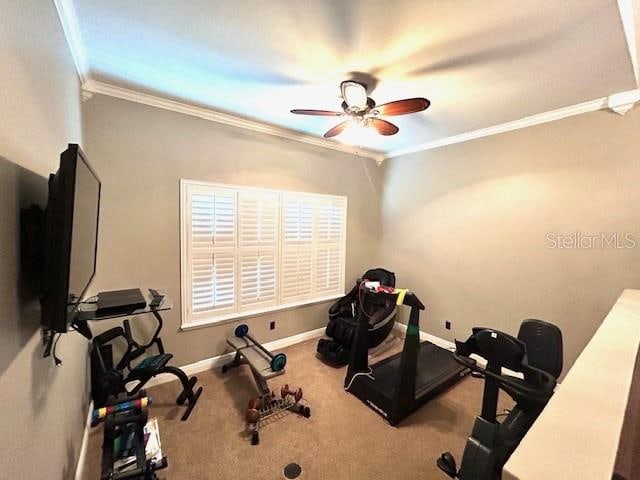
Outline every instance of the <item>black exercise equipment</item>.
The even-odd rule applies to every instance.
[[[562,333],[556,326],[540,320],[527,320],[522,323],[517,338],[496,330],[485,328],[474,328],[473,333],[466,342],[456,341],[456,352],[453,357],[465,367],[481,373],[485,380],[482,409],[482,414],[476,418],[472,433],[467,441],[459,472],[452,454],[446,451],[437,461],[438,467],[451,477],[461,480],[499,480],[505,463],[544,408],[553,394],[557,379],[562,371]],[[502,423],[497,421],[497,404],[500,389],[504,390],[516,403]],[[486,359],[487,363],[484,368],[468,357],[474,353]],[[502,373],[503,367],[524,374],[522,379]]]
[[[397,315],[397,308],[395,302],[384,297],[376,297],[368,296],[363,298],[360,294],[360,285],[366,281],[375,281],[385,286],[395,287],[395,273],[381,268],[375,268],[367,271],[348,294],[341,298],[331,306],[328,313],[329,319],[325,332],[326,337],[319,340],[317,346],[317,351],[323,359],[336,366],[346,365],[349,360],[350,352],[357,326],[359,315],[363,314],[369,318],[368,347],[373,348],[381,344],[392,331]]]
[[[186,421],[197,402],[202,390],[202,386],[194,391],[197,380],[195,376],[190,378],[179,368],[167,365],[173,355],[165,353],[162,341],[159,335],[163,325],[162,318],[152,304],[151,310],[158,323],[157,327],[150,341],[145,344],[139,344],[132,337],[129,321],[125,319],[122,327],[114,327],[93,338],[91,354],[92,388],[92,396],[96,408],[106,405],[110,397],[128,397],[135,396],[149,380],[157,375],[165,373],[175,375],[180,381],[182,385],[182,391],[177,398],[176,403],[182,406],[187,402],[187,407],[181,419]],[[124,339],[126,343],[126,350],[118,362],[114,362],[114,342],[118,339]],[[131,362],[144,354],[155,344],[159,354],[149,356],[132,368]],[[132,390],[127,390],[126,385],[130,382],[137,382]]]
[[[471,370],[467,366],[462,366],[455,361],[452,352],[427,341],[420,342],[419,312],[425,308],[414,293],[403,290],[388,289],[378,292],[365,289],[364,284],[360,287],[364,296],[380,296],[397,303],[411,307],[410,316],[402,352],[384,359],[369,367],[368,362],[368,344],[369,322],[365,315],[359,315],[357,328],[348,369],[344,384],[346,390],[353,394],[388,421],[391,425],[395,425],[435,396],[460,380]]]
[[[135,409],[108,415],[105,419],[103,437],[101,473],[101,480],[157,480],[156,471],[167,467],[167,460],[164,456],[158,463],[146,459],[144,429],[149,415],[144,407]],[[121,471],[116,467],[115,462],[124,457],[136,457],[131,468]]]

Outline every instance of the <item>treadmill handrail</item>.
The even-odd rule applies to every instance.
[[[406,291],[403,298],[402,305],[418,308],[420,310],[425,310],[425,306],[412,291]],[[367,290],[364,294],[381,295],[385,296],[391,299],[395,302],[401,293],[401,291],[392,292]],[[400,288],[395,290],[401,290]]]

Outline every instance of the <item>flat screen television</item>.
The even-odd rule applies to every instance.
[[[45,216],[46,220],[45,235],[45,259],[42,294],[42,325],[47,331],[65,333],[95,274],[99,216],[101,182],[87,160],[85,155],[77,144],[70,144],[60,157],[60,165],[58,171],[50,176],[48,201]]]

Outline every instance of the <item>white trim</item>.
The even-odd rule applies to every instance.
[[[232,313],[199,320],[195,320],[184,325],[180,325],[180,330],[185,331],[216,325],[216,326],[234,322],[240,319],[250,318],[293,309],[310,306],[323,303],[343,297],[346,293],[339,293],[320,298],[309,300],[302,300],[297,302],[284,305],[277,305],[262,308],[258,310],[235,312]]]
[[[222,365],[232,360],[235,352],[230,352],[201,360],[181,367],[180,368],[189,376],[190,376],[214,369],[222,367]],[[270,351],[276,351],[308,340],[323,337],[326,327],[322,327],[313,330],[276,340],[263,344],[266,349]],[[176,380],[174,376],[168,375],[160,375],[147,382],[145,389]]]
[[[620,98],[631,98],[640,94],[638,89],[612,94],[608,96],[529,116],[520,119],[419,144],[385,153],[368,150],[316,137],[280,127],[242,118],[236,116],[151,95],[89,79],[82,86],[84,94],[100,94],[123,99],[196,117],[215,122],[255,131],[291,140],[314,145],[372,159],[379,165],[387,159],[442,147],[550,122],[573,116],[605,109],[610,109],[618,113],[625,107],[627,112],[636,102],[635,100],[630,106],[628,102],[621,106],[617,103]]]
[[[86,83],[89,79],[89,70],[86,53],[82,39],[81,32],[78,21],[77,16],[72,0],[52,0],[55,6],[75,65],[81,84]]]
[[[609,108],[615,111],[621,96],[627,99],[640,94],[638,89],[624,92],[566,107],[530,116],[517,120],[477,130],[439,139],[387,153],[385,158],[392,158],[464,142],[475,139],[489,136],[537,125],[554,121],[573,116]]]
[[[93,401],[91,401],[89,405],[81,447],[76,467],[74,478],[76,480],[83,480],[85,477],[84,473],[88,448],[89,438],[92,420],[93,408]]]
[[[185,178],[181,178],[180,181],[181,188],[187,185],[191,185],[215,188],[246,189],[258,192],[273,193],[284,193],[304,196],[317,197],[319,196],[336,199],[345,200],[348,198],[342,195],[298,191],[286,189],[276,189],[252,186],[253,185],[231,184],[216,182],[212,182]]]
[[[626,40],[636,84],[638,86],[640,86],[640,82],[638,62],[638,53],[636,39],[635,21],[634,14],[633,0],[617,0],[620,15]]]
[[[617,93],[619,94],[614,94],[608,97],[607,106],[613,111],[618,114],[623,115],[630,111],[640,99],[640,90],[632,90],[632,91]]]
[[[346,257],[347,197],[338,195],[241,186],[210,182],[180,179],[180,223],[181,307],[181,330],[186,330],[227,323],[243,318],[252,317],[333,300],[344,296]],[[316,293],[292,299],[286,303],[281,303],[282,269],[282,253],[284,233],[283,217],[284,199],[291,195],[296,198],[300,197],[314,202],[314,226],[316,221],[317,203],[327,200],[342,202],[342,235],[340,241],[341,260],[339,286],[338,290],[332,290],[320,295]],[[189,200],[190,194],[194,189],[202,189],[208,192],[233,192],[235,200],[235,247],[234,252],[236,279],[235,278],[236,293],[233,305],[228,308],[213,309],[208,312],[195,313],[190,311],[191,273],[190,259],[191,255],[190,222]],[[252,192],[275,194],[278,198],[278,216],[279,220],[276,231],[277,239],[276,272],[279,279],[276,283],[276,300],[271,304],[250,309],[242,308],[239,301],[240,283],[238,276],[240,271],[239,262],[241,250],[238,245],[239,237],[238,211],[240,207],[239,196],[245,192]],[[314,273],[317,252],[316,225],[313,229],[312,260],[312,270]],[[317,292],[313,286],[311,292]]]
[[[94,80],[89,79],[82,84],[82,91],[97,94],[101,94],[188,115],[214,122],[270,135],[334,150],[354,155],[373,159],[379,162],[385,157],[383,153],[364,149],[317,137],[281,127],[264,123],[217,111],[213,109],[193,106],[189,104],[152,95]]]
[[[428,341],[442,348],[450,350],[455,348],[455,344],[452,342],[430,334],[420,330],[420,341]],[[407,325],[399,322],[395,322],[394,329],[403,336],[406,335]]]

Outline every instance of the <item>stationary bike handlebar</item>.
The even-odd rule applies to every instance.
[[[544,371],[527,365],[526,367],[527,373],[535,374],[540,376],[542,380],[538,388],[530,386],[529,384],[516,381],[509,375],[504,375],[496,374],[485,368],[480,367],[476,361],[455,351],[453,354],[455,360],[474,371],[478,372],[487,377],[495,379],[499,384],[508,386],[529,399],[535,401],[547,401],[550,393],[552,393],[556,383],[556,378]]]

